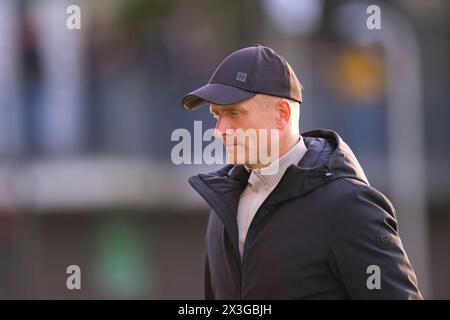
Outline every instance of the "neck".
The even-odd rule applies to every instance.
[[[272,161],[266,164],[260,164],[260,163],[253,165],[248,165],[248,167],[252,169],[256,169],[263,168],[268,166],[272,163],[280,158],[281,158],[294,146],[298,143],[301,136],[298,134],[292,134],[290,135],[284,139],[280,140],[278,158],[272,159],[270,160]]]
[[[299,134],[293,135],[295,134],[291,135],[290,135],[288,139],[287,138],[284,144],[280,144],[280,147],[279,158],[283,157],[290,149],[298,143],[300,138],[301,138]]]

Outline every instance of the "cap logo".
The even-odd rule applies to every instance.
[[[243,72],[237,72],[236,79],[237,81],[244,82],[246,81],[247,73]]]

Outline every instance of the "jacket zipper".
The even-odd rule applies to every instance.
[[[266,201],[264,201],[258,209],[253,218],[248,229],[246,237],[244,243],[242,257],[242,263],[243,263],[245,258],[246,248],[248,242],[249,234],[250,236],[250,231],[254,228],[255,220],[258,215],[262,209],[266,209]]]
[[[246,238],[244,242],[243,250],[242,255],[242,262],[240,261],[242,263],[241,270],[243,269],[244,262],[246,255],[246,249],[249,237],[250,234],[251,236],[251,231],[254,227],[257,216],[263,214],[260,212],[264,212],[265,209],[266,211],[268,206],[267,203],[267,199],[270,197],[268,196],[263,202],[255,214],[251,222],[247,232]],[[240,286],[242,289],[242,282]],[[241,298],[242,296],[242,290],[241,292]],[[243,275],[240,277],[244,277]],[[241,281],[243,281],[242,278]]]

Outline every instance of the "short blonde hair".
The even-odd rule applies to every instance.
[[[289,103],[291,109],[290,126],[291,130],[295,133],[299,133],[300,106],[300,103],[294,100],[286,98],[268,95],[262,94],[257,94],[254,98],[254,102],[260,105],[263,105],[267,107],[271,107],[275,106],[277,102],[281,99],[286,99]]]

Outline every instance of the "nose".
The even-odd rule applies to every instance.
[[[215,131],[216,136],[220,137],[224,139],[226,134],[227,129],[231,129],[231,127],[229,123],[226,119],[227,118],[221,117],[219,115],[219,119],[218,119],[216,124]]]

